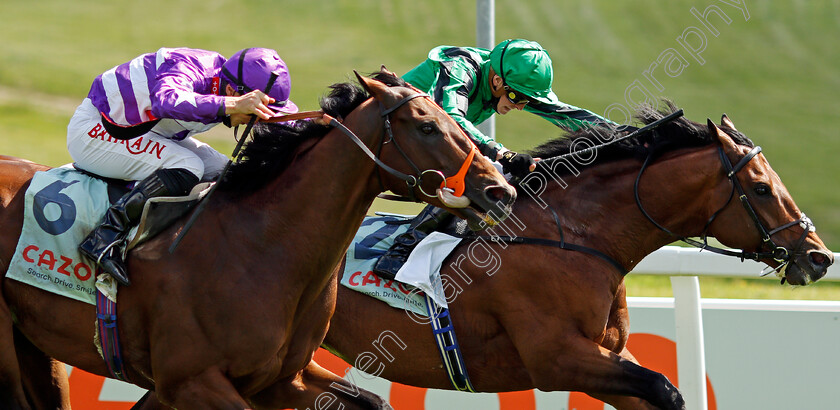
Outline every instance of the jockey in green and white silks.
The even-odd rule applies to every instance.
[[[476,125],[491,117],[494,113],[505,114],[511,109],[520,109],[537,115],[560,127],[573,131],[585,126],[618,125],[590,111],[561,102],[552,90],[553,72],[550,56],[537,42],[515,39],[503,41],[492,50],[469,47],[440,46],[431,50],[426,60],[403,76],[405,80],[421,90],[429,93],[434,99],[472,138],[484,155],[497,160],[507,149],[477,129]]]
[[[500,162],[505,173],[521,178],[536,168],[535,160],[529,154],[510,151],[477,129],[475,124],[479,124],[496,113],[504,115],[513,109],[524,110],[537,115],[566,130],[575,131],[583,127],[600,126],[614,128],[618,125],[590,111],[560,102],[552,90],[553,70],[550,56],[537,42],[519,39],[503,41],[491,50],[481,48],[442,46],[432,49],[425,61],[404,75],[403,79],[430,95],[471,137],[483,155]],[[395,243],[377,262],[373,269],[379,276],[393,279],[406,260],[411,250],[430,232],[448,218],[448,212],[428,205],[410,224],[408,231],[395,238]]]

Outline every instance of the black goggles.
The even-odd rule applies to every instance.
[[[505,85],[504,87],[505,91],[505,95],[508,100],[512,103],[516,105],[532,103],[532,99],[524,94],[518,92],[509,87],[510,86]]]

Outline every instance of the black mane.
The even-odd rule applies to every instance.
[[[689,120],[684,117],[680,118],[658,127],[656,133],[648,133],[599,148],[593,153],[584,154],[578,159],[570,158],[570,162],[578,170],[624,159],[634,158],[643,161],[651,150],[657,155],[684,148],[699,147],[711,144],[716,141],[715,137],[709,134],[707,124],[700,124]],[[529,151],[532,156],[546,159],[568,154],[573,151],[580,150],[607,142],[612,139],[605,128],[586,128],[544,143]],[[667,109],[659,111],[650,106],[639,108],[635,117],[644,124],[649,124],[677,110],[671,102],[666,101]],[[740,132],[726,126],[718,125],[738,144],[753,147],[752,141]],[[563,166],[557,166],[553,171],[560,173],[572,171]],[[626,135],[629,131],[617,131],[616,138]]]
[[[231,191],[253,191],[263,186],[283,172],[291,162],[298,146],[308,140],[323,137],[331,128],[312,121],[300,120],[286,123],[258,123],[253,127],[252,140],[245,145],[239,162],[232,165],[220,186],[221,189]],[[370,96],[359,86],[351,83],[338,83],[332,85],[328,95],[320,99],[321,110],[338,119],[344,118]]]

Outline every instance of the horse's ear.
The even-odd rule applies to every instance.
[[[353,70],[353,71],[359,82],[368,93],[372,92],[371,91],[369,83],[369,81],[373,81],[372,80],[365,77],[360,74],[355,70]]]
[[[358,72],[354,70],[355,75],[361,84],[368,93],[378,100],[384,101],[384,96],[390,95],[389,87],[385,84],[375,79],[370,78],[362,76]]]
[[[716,137],[726,150],[730,150],[734,149],[735,143],[732,138],[717,126],[711,119],[707,119],[707,124],[709,133],[712,137]]]
[[[387,69],[385,65],[383,64],[380,69],[381,72],[384,73],[391,75],[395,77],[399,77],[395,73]]]
[[[728,127],[734,130],[737,130],[730,118],[724,113],[722,116],[721,121],[721,125],[727,126]]]

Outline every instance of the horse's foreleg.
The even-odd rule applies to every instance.
[[[0,408],[7,409],[31,409],[26,398],[21,378],[20,366],[17,357],[15,345],[14,329],[11,314],[4,300],[0,296]]]
[[[19,331],[15,331],[15,347],[18,360],[23,371],[22,377],[25,393],[32,406],[37,409],[70,409],[69,382],[64,364],[46,355],[36,347],[23,335]]]
[[[165,379],[158,380],[156,384],[156,391],[163,404],[179,409],[214,410],[239,410],[251,408],[220,369],[213,367],[195,376],[180,380],[176,383]]]
[[[132,406],[130,410],[173,410],[172,408],[161,403],[158,398],[154,391],[148,391],[145,395]]]
[[[378,396],[354,385],[323,368],[314,361],[310,362],[295,378],[281,380],[251,398],[252,403],[259,408],[276,408],[280,407],[307,408],[379,409],[392,409],[388,403]]]
[[[627,409],[656,409],[656,407],[644,400],[636,397],[600,394],[590,394],[590,396],[609,404],[615,408],[620,410]],[[638,365],[639,363],[631,353],[625,348],[618,354],[625,359],[630,361]]]
[[[549,352],[530,352],[526,365],[537,388],[546,391],[566,390],[579,391],[616,403],[619,409],[652,409],[685,410],[685,405],[682,397],[677,389],[664,375],[642,367],[630,360],[604,348],[585,338],[580,337],[574,340],[567,340]],[[642,398],[642,402],[633,398]],[[622,398],[617,396],[631,396]]]

